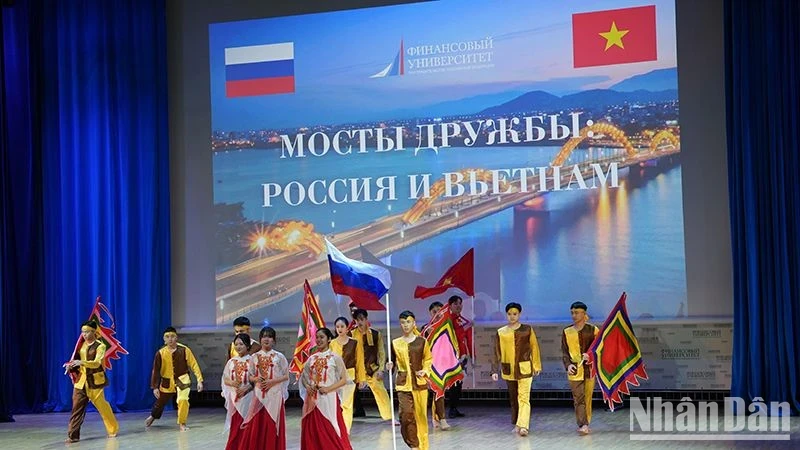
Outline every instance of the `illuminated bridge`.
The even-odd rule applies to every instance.
[[[313,230],[313,226],[301,221],[285,220],[256,231],[250,238],[251,250],[268,249],[272,253],[251,259],[216,275],[216,307],[225,312],[217,318],[219,323],[230,322],[236,317],[278,301],[302,290],[303,280],[308,279],[311,284],[326,280],[329,276],[324,250],[324,237]],[[467,197],[445,197],[446,186],[443,178],[431,185],[430,196],[420,199],[404,212],[388,216],[354,229],[336,233],[334,244],[348,256],[359,259],[359,244],[367,245],[377,255],[384,255],[516,205],[527,202],[544,193],[539,190],[539,171],[531,171],[525,179],[513,178],[500,182],[500,191],[509,193]],[[681,153],[678,137],[668,130],[651,133],[633,143],[623,131],[608,123],[596,123],[580,130],[579,136],[569,139],[556,155],[545,173],[549,191],[554,187],[553,167],[561,167],[561,188],[568,187],[575,165],[588,186],[597,175],[596,165],[607,168],[609,164],[616,163],[618,168],[657,165],[658,161]],[[569,158],[582,142],[592,138],[597,139],[598,135],[623,150],[612,154],[571,164]],[[468,181],[471,172],[476,180],[492,184],[492,171],[480,169],[465,169],[461,173]]]

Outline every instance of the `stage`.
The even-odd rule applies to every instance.
[[[630,410],[624,409],[612,413],[601,409],[596,410],[592,422],[592,434],[580,437],[575,431],[573,409],[568,407],[537,407],[534,403],[531,421],[531,434],[525,438],[513,434],[508,408],[495,404],[479,404],[465,404],[462,410],[467,417],[449,420],[452,427],[449,431],[430,430],[430,449],[484,450],[489,449],[597,449],[732,448],[796,448],[796,440],[800,438],[800,421],[791,425],[791,441],[632,441],[629,436]],[[227,436],[222,434],[225,410],[221,408],[195,408],[190,411],[189,422],[190,430],[182,433],[177,430],[175,411],[165,411],[164,417],[147,431],[143,424],[147,411],[117,414],[120,425],[119,437],[107,440],[100,418],[96,412],[87,413],[87,418],[82,430],[82,441],[67,446],[76,449],[224,449]],[[44,414],[15,416],[16,423],[0,423],[0,439],[5,449],[50,449],[63,448],[69,413]],[[376,409],[367,407],[368,418],[355,418],[351,435],[352,448],[367,450],[392,449],[392,432],[387,423],[379,421]],[[299,449],[300,435],[300,407],[287,407],[287,449]],[[397,449],[407,449],[400,435],[400,430],[397,426]]]

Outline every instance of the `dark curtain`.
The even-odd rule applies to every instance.
[[[789,401],[796,414],[800,408],[800,332],[794,328],[800,325],[800,193],[800,25],[800,2],[793,0],[728,0],[725,5],[726,37],[726,85],[728,153],[734,282],[734,331],[732,395],[750,399],[759,397],[766,401]]]
[[[60,365],[69,358],[83,321],[87,319],[96,296],[100,294],[116,319],[117,336],[130,353],[112,364],[106,396],[113,407],[124,410],[147,408],[152,400],[148,379],[153,353],[162,343],[162,330],[170,322],[169,247],[169,206],[165,0],[73,1],[19,0],[2,9],[2,125],[0,169],[2,173],[0,263],[2,270],[1,310],[2,385],[5,410],[13,412],[61,411],[70,409],[72,388]]]

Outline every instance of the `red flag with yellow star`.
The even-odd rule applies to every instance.
[[[630,63],[657,60],[656,22],[655,18],[656,10],[655,5],[572,14],[573,50],[574,68]]]
[[[452,266],[447,271],[437,283],[434,287],[427,288],[422,286],[417,286],[414,293],[415,298],[423,299],[435,295],[442,293],[451,288],[458,288],[470,296],[474,296],[474,250],[472,247]]]

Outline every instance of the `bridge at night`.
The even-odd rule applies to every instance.
[[[431,185],[429,196],[420,199],[407,210],[349,230],[337,231],[331,242],[348,256],[358,260],[360,245],[367,245],[377,256],[382,256],[514,206],[528,202],[546,193],[538,188],[544,180],[550,191],[575,186],[576,171],[588,186],[595,184],[598,175],[608,175],[608,168],[614,162],[618,168],[656,166],[662,161],[670,161],[680,153],[679,139],[669,129],[651,133],[633,143],[621,129],[606,123],[596,123],[580,130],[579,136],[569,139],[555,156],[549,167],[542,172],[533,170],[523,178],[511,178],[501,184],[503,194],[489,194],[474,196],[446,197],[446,182],[442,178]],[[329,279],[329,273],[324,247],[324,236],[314,231],[312,225],[298,221],[284,221],[254,233],[248,244],[255,250],[269,249],[266,255],[257,256],[217,274],[216,279],[216,306],[225,313],[218,316],[218,323],[226,323],[241,315],[279,301],[302,290],[305,278],[312,284]],[[573,153],[583,141],[599,136],[618,147],[620,151],[604,152],[573,162]],[[476,168],[460,171],[466,181],[471,177],[491,185],[494,174],[487,170]],[[560,186],[555,186],[553,167],[560,167]]]

